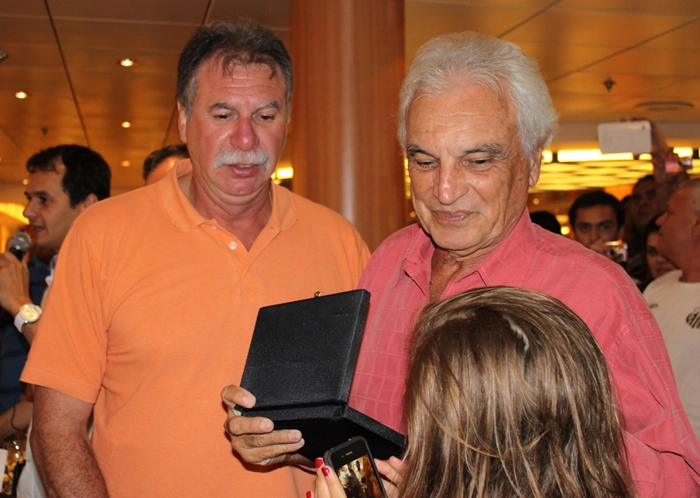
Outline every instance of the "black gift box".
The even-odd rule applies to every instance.
[[[296,429],[301,431],[305,444],[300,453],[312,460],[323,455],[325,451],[355,436],[365,436],[375,457],[385,459],[392,455],[401,456],[405,443],[404,436],[369,417],[347,406],[347,402],[369,304],[369,293],[363,289],[260,308],[242,378],[241,385],[256,396],[256,406],[252,409],[240,409],[244,416],[261,416],[273,420],[276,429]]]

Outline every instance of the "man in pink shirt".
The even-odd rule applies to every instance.
[[[424,46],[414,60],[402,88],[398,135],[408,160],[414,208],[421,223],[399,231],[381,245],[370,260],[359,285],[371,292],[370,310],[351,393],[350,406],[405,434],[402,401],[407,370],[410,336],[415,319],[425,305],[476,287],[503,285],[531,288],[554,296],[577,312],[592,330],[605,355],[616,387],[627,455],[639,496],[700,496],[700,450],[681,406],[663,340],[655,321],[633,282],[617,264],[573,242],[532,225],[526,210],[528,190],[539,178],[542,150],[550,143],[557,118],[546,87],[535,62],[512,43],[473,33],[462,33],[437,38]],[[250,462],[267,463],[287,460],[284,430],[261,437],[243,433],[262,433],[249,420],[245,426],[234,417],[227,427],[237,438],[239,453]]]

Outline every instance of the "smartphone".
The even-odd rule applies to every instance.
[[[599,147],[602,154],[615,153],[631,153],[638,154],[651,152],[652,144],[651,129],[651,125],[649,121],[633,121],[606,123],[602,123],[598,125],[598,137]]]
[[[610,241],[605,243],[607,254],[612,260],[621,263],[626,263],[628,258],[628,245],[621,240],[614,241]]]
[[[362,437],[355,437],[327,451],[323,459],[337,474],[341,483],[345,490],[348,498],[387,498],[380,476],[376,468],[366,440]]]

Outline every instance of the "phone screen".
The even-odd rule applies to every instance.
[[[385,493],[365,440],[361,438],[355,438],[328,451],[329,462],[336,472],[349,498],[386,498]]]

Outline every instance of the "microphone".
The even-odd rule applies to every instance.
[[[21,261],[25,254],[31,246],[31,238],[27,233],[23,232],[17,232],[8,239],[7,245],[9,251],[17,257],[17,259]]]

